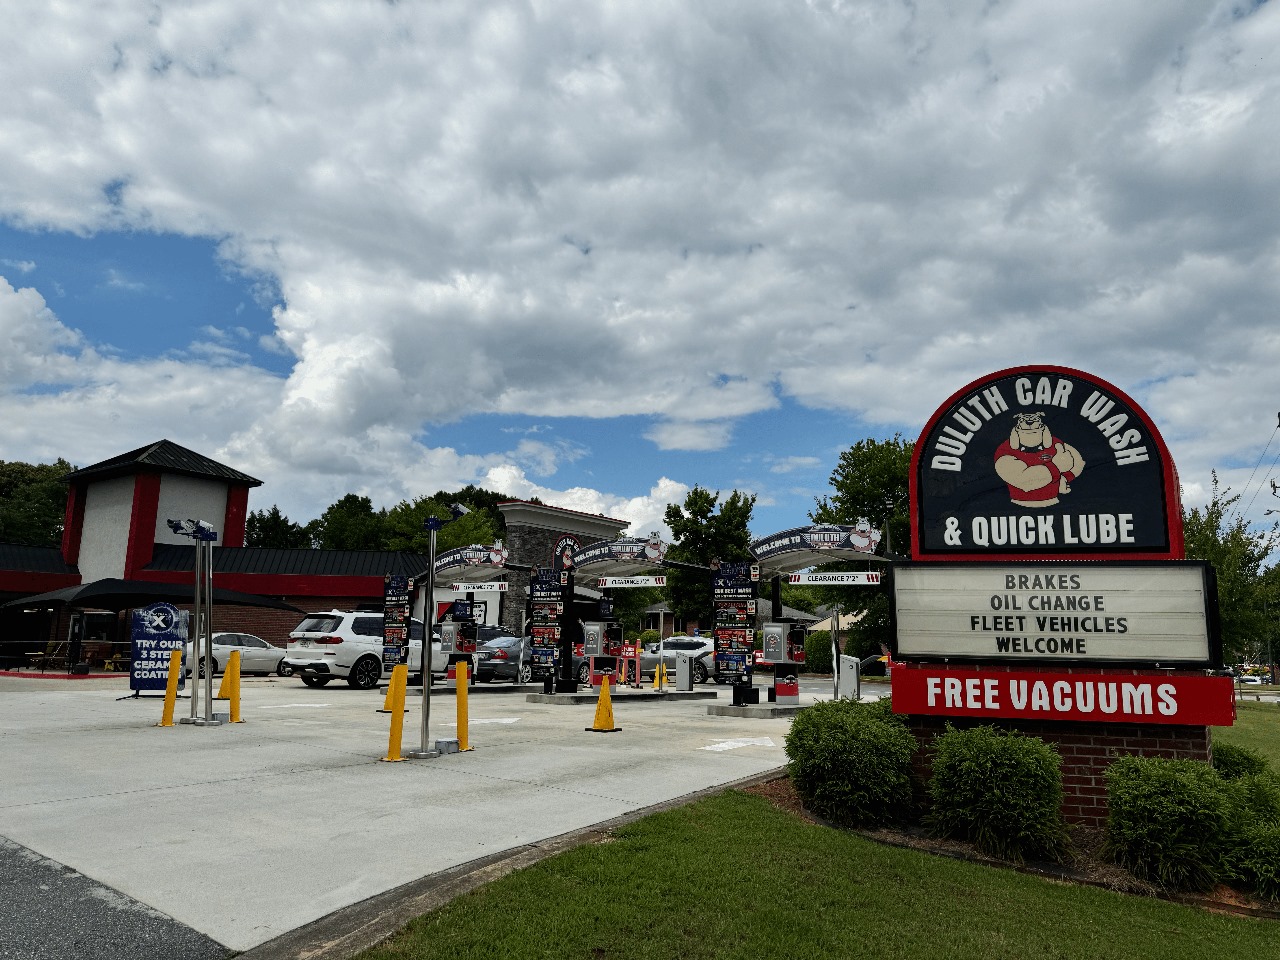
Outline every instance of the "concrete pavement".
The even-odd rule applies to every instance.
[[[127,699],[127,678],[70,682],[0,679],[0,836],[93,882],[232,951],[246,951],[379,896],[386,897],[478,862],[489,862],[694,792],[775,770],[785,763],[783,742],[791,720],[708,716],[707,701],[627,703],[625,690],[613,696],[617,733],[589,733],[595,706],[534,703],[510,688],[476,686],[469,697],[471,753],[385,764],[390,722],[378,691],[360,692],[338,684],[314,690],[293,679],[245,678],[242,725],[159,728],[161,699]],[[454,695],[434,689],[431,740],[456,736]],[[420,715],[412,696],[402,746],[418,747]],[[830,682],[811,681],[801,699],[830,698]]]

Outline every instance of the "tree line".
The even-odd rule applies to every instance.
[[[288,519],[276,505],[249,513],[246,526],[246,546],[282,549],[381,550],[427,553],[429,540],[423,522],[431,515],[446,517],[452,504],[461,502],[470,512],[445,526],[436,537],[439,551],[475,543],[490,544],[505,537],[505,521],[496,505],[512,497],[470,485],[454,492],[441,491],[376,510],[369,497],[347,493],[315,519],[302,524]],[[1224,647],[1228,662],[1264,662],[1280,652],[1274,621],[1280,614],[1280,567],[1270,562],[1280,542],[1280,524],[1261,530],[1250,528],[1238,510],[1239,496],[1219,486],[1215,472],[1209,504],[1183,509],[1186,557],[1211,562],[1217,573]],[[909,475],[913,444],[898,435],[886,440],[860,440],[842,453],[830,477],[830,493],[817,499],[808,517],[817,524],[854,524],[865,520],[883,533],[880,550],[889,557],[909,554]],[[673,561],[705,567],[713,561],[749,561],[754,495],[735,490],[722,498],[720,493],[696,485],[681,503],[667,505],[663,518],[673,535],[666,555]],[[0,543],[55,547],[61,543],[66,497],[65,477],[75,469],[64,459],[46,465],[0,461]],[[845,653],[860,657],[879,652],[891,634],[888,590],[783,586],[783,604],[816,614],[838,605],[845,613],[862,614],[846,638]],[[645,607],[665,599],[679,620],[712,623],[711,585],[707,576],[677,569],[669,572],[666,589],[620,591],[618,614],[627,625],[635,625]],[[835,564],[823,570],[846,569],[857,565]]]

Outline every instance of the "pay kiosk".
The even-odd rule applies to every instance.
[[[441,634],[441,651],[447,662],[447,679],[456,679],[457,663],[467,661],[468,676],[474,677],[474,663],[477,644],[477,626],[471,615],[471,602],[466,600],[458,600],[453,602],[439,625]]]
[[[604,676],[608,676],[612,685],[617,685],[619,677],[627,677],[627,672],[623,661],[626,646],[623,640],[623,632],[621,624],[609,621],[583,623],[583,656],[590,661],[591,686],[597,687],[602,685]],[[601,600],[602,616],[605,610],[612,612],[612,604]]]
[[[786,623],[765,623],[763,630],[762,660],[773,667],[774,677],[769,699],[780,705],[799,705],[799,686],[795,668],[805,663],[805,642],[806,630],[802,627]]]

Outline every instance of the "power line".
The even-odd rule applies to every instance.
[[[1245,489],[1247,491],[1249,485],[1251,484],[1259,466],[1266,454],[1277,433],[1280,432],[1280,413],[1277,413],[1277,425],[1262,452],[1257,463],[1246,484]],[[1261,489],[1261,485],[1259,485],[1245,512],[1247,512],[1252,509],[1258,493]],[[1273,463],[1272,471],[1276,468],[1277,463],[1280,463],[1280,454],[1278,454],[1276,459]],[[1275,493],[1275,483],[1272,482],[1273,493]]]

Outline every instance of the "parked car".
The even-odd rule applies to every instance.
[[[284,663],[286,651],[257,636],[245,633],[221,632],[212,635],[212,667],[215,675],[223,672],[230,661],[231,653],[237,650],[241,653],[240,670],[242,674],[260,673],[267,674],[274,672],[282,676],[291,676],[291,668]],[[193,669],[197,669],[200,677],[205,675],[204,659],[202,655],[198,669],[193,666],[192,642],[188,641],[184,650],[185,676],[191,676]]]
[[[485,683],[497,680],[505,680],[520,684],[529,683],[532,679],[531,652],[532,645],[530,636],[518,637],[508,632],[496,633],[497,628],[487,628],[490,635],[486,642],[478,644],[475,660],[475,678],[477,683]],[[482,628],[477,641],[485,639],[486,629]]]
[[[390,668],[383,665],[383,618],[381,613],[333,610],[309,615],[291,633],[284,663],[294,671],[307,686],[320,687],[337,678],[346,680],[349,685],[358,689],[373,689],[383,679],[390,676]],[[413,618],[410,628],[408,671],[411,678],[421,678],[423,623]],[[439,635],[432,637],[430,663],[433,677],[442,677],[446,669],[446,659],[441,652]]]
[[[669,678],[674,680],[677,653],[684,653],[693,658],[692,675],[694,683],[703,683],[714,674],[714,657],[715,643],[713,637],[696,637],[685,635],[674,635],[646,645],[641,651],[640,662],[642,676],[651,676],[656,673],[658,662],[664,663]]]
[[[1242,684],[1259,685],[1269,682],[1268,678],[1258,675],[1252,675],[1246,674],[1237,678],[1237,681]]]
[[[871,677],[883,677],[888,675],[888,669],[889,660],[887,656],[879,655],[873,655],[867,657],[860,661],[859,671],[862,676]]]

